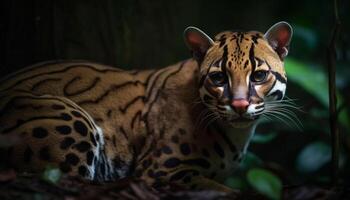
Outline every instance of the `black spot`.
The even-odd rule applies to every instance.
[[[135,174],[134,172],[135,177],[141,177],[142,176],[142,172],[144,172],[140,169],[135,170]]]
[[[283,97],[283,93],[279,90],[277,90],[275,91],[268,96],[275,96],[276,98],[276,100],[281,100]]]
[[[255,109],[260,109],[266,106],[264,105],[266,104],[262,104],[262,105],[255,106]]]
[[[27,164],[28,163],[30,162],[33,155],[33,151],[32,150],[28,145],[26,149],[24,152],[24,160]]]
[[[256,45],[258,42],[257,40],[262,37],[258,34],[254,34],[256,35],[252,35],[251,38]]]
[[[95,137],[91,131],[90,134],[90,139],[94,146],[98,146],[97,145]]]
[[[53,104],[51,107],[53,108],[51,109],[58,110],[63,110],[66,108],[62,105]]]
[[[76,117],[80,118],[83,117],[79,112],[75,111],[71,111],[71,114]]]
[[[210,163],[206,160],[202,158],[195,158],[197,159],[193,159],[183,160],[182,163],[184,164],[191,165],[195,165],[201,167],[205,169],[209,169],[210,167]]]
[[[219,39],[220,42],[219,47],[220,48],[225,44],[226,40],[226,39],[225,35],[222,35]]]
[[[46,129],[39,127],[35,128],[34,128],[32,132],[33,137],[40,138],[44,138],[48,135],[48,131]]]
[[[208,150],[203,148],[202,151],[202,155],[206,157],[210,157],[210,155],[208,151]]]
[[[74,139],[70,137],[66,137],[60,144],[60,148],[63,149],[68,149],[75,141]]]
[[[100,138],[99,134],[96,134],[95,137],[97,142],[100,142]]]
[[[193,172],[197,170],[189,169],[185,169],[187,170],[182,170],[175,173],[171,176],[169,180],[170,182],[179,180],[186,176],[187,175],[191,173],[195,173]]]
[[[87,168],[84,166],[79,166],[78,171],[79,174],[84,177],[87,176],[87,172],[88,172]]]
[[[225,154],[223,150],[220,145],[216,142],[214,144],[214,149],[217,154],[222,158],[224,158]]]
[[[144,169],[148,168],[152,163],[152,160],[148,159],[144,160],[142,163],[142,167],[143,165]]]
[[[249,62],[248,61],[247,59],[244,64],[244,69],[246,69],[246,67],[247,67]]]
[[[5,160],[9,160],[11,157],[11,153],[12,155],[14,151],[14,147],[12,146],[8,148],[6,152],[6,156],[7,155]]]
[[[155,162],[153,165],[154,170],[155,169],[158,169],[159,167],[158,163]]]
[[[185,135],[186,134],[186,130],[185,130],[181,128],[180,127],[179,132],[181,135]]]
[[[115,168],[121,168],[127,164],[118,156],[115,156],[112,161],[113,162],[112,165],[114,165]]]
[[[101,171],[102,176],[105,176],[106,172],[106,169],[104,164],[102,164],[100,168],[100,173]]]
[[[50,150],[48,146],[45,146],[39,150],[39,158],[43,160],[48,161],[50,160]]]
[[[154,173],[154,178],[158,178],[162,176],[166,176],[168,173],[164,171],[158,171]]]
[[[91,149],[91,147],[90,143],[86,142],[87,141],[83,141],[73,146],[76,148],[77,148],[77,150],[81,152],[85,152]]]
[[[270,72],[274,75],[275,75],[275,78],[282,83],[286,84],[287,82],[287,81],[280,73],[273,71]]]
[[[59,165],[60,170],[65,173],[72,171],[71,170],[71,165],[69,163],[65,162],[61,162]]]
[[[149,169],[147,173],[149,177],[154,178],[155,176],[154,172],[151,168],[150,171]]]
[[[114,135],[113,134],[112,139],[113,145],[116,147],[117,146],[116,141],[116,136]]]
[[[164,182],[160,181],[155,181],[151,186],[156,189],[160,189],[165,187],[168,185]]]
[[[216,178],[214,177],[218,174],[216,172],[212,172],[210,176],[210,179]]]
[[[187,176],[183,179],[183,183],[187,183],[191,182],[192,178],[191,176]]]
[[[238,160],[239,156],[239,153],[236,153],[233,158],[233,162],[234,161]]]
[[[92,151],[88,151],[86,155],[87,157],[86,156],[87,163],[88,165],[92,165],[94,157],[94,153]]]
[[[102,123],[103,121],[103,119],[101,118],[94,118],[93,120],[96,122]]]
[[[65,162],[66,162],[72,165],[76,165],[78,164],[80,160],[79,157],[72,153],[70,153],[66,155],[65,158]]]
[[[191,185],[190,188],[191,190],[195,190],[197,187],[197,185],[195,184]]]
[[[195,170],[193,170],[193,176],[198,176],[200,174],[199,171]]]
[[[220,166],[221,169],[225,169],[225,163],[221,163]]]
[[[108,118],[110,118],[112,113],[112,111],[113,110],[109,109],[106,114]]]
[[[172,149],[168,146],[166,145],[162,147],[162,152],[166,154],[171,154],[172,153]]]
[[[191,153],[191,149],[189,144],[188,143],[184,143],[180,145],[180,150],[183,155],[189,155]]]
[[[67,135],[71,133],[71,127],[64,125],[60,126],[58,126],[55,128],[57,132],[58,131],[60,134]]]
[[[179,165],[181,162],[178,158],[170,158],[168,159],[164,162],[164,166],[167,168],[173,168]]]
[[[154,151],[153,155],[156,157],[160,157],[162,152],[160,151],[162,150],[158,149]]]
[[[65,113],[62,113],[61,115],[61,119],[66,120],[64,121],[68,121],[72,120],[72,117],[69,115]]]
[[[83,123],[80,121],[75,121],[74,123],[74,127],[75,131],[82,135],[83,136],[87,136],[88,132],[88,130],[84,123]]]
[[[177,135],[173,135],[171,138],[171,141],[177,144],[179,143],[179,137]]]

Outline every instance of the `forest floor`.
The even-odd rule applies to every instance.
[[[18,174],[12,170],[0,171],[0,200],[15,199],[33,199],[37,200],[56,199],[65,199],[69,200],[82,199],[86,200],[93,199],[128,199],[132,200],[137,199],[148,200],[171,199],[199,199],[203,200],[222,199],[240,199],[249,200],[266,199],[265,197],[255,192],[250,191],[231,194],[226,194],[221,192],[204,190],[200,191],[193,191],[185,190],[171,186],[170,185],[158,190],[150,187],[140,180],[134,179],[124,179],[111,183],[96,183],[87,181],[72,177],[62,177],[55,183],[50,182],[38,176],[30,174]],[[312,186],[294,186],[292,187],[285,187],[283,192],[282,199],[304,200],[325,199],[350,199],[350,190],[340,189],[328,189]]]

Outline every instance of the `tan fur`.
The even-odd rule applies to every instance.
[[[211,66],[213,62],[223,59],[224,49],[226,45],[228,56],[225,65],[230,76],[231,93],[236,94],[238,89],[247,92],[246,79],[253,70],[250,62],[244,69],[245,62],[249,59],[251,44],[255,46],[255,56],[268,62],[274,71],[286,78],[282,62],[274,51],[263,38],[262,33],[250,32],[239,35],[234,32],[224,32],[217,36],[213,46],[209,49],[200,67],[195,60],[190,59],[162,69],[145,71],[124,71],[99,64],[81,61],[59,62],[40,64],[23,70],[4,78],[0,83],[0,134],[19,134],[23,141],[10,149],[9,154],[11,164],[22,170],[40,171],[48,164],[55,165],[68,173],[98,180],[114,180],[121,177],[133,175],[141,177],[151,184],[157,184],[170,181],[193,188],[204,188],[209,187],[225,191],[230,189],[220,184],[233,172],[245,151],[254,126],[234,127],[224,121],[212,125],[206,108],[200,101],[200,93],[205,87],[212,90],[214,96],[218,96],[213,105],[229,101],[220,88],[213,88],[207,77],[204,86],[200,84],[200,78],[220,69]],[[272,74],[251,99],[254,103],[262,101],[275,79]],[[68,126],[72,131],[63,135],[58,126]],[[78,143],[84,141],[89,144],[87,149],[77,146]],[[239,45],[240,52],[233,37],[243,37]],[[78,130],[74,124],[78,121],[86,127]],[[74,143],[62,143],[68,137],[74,138]],[[94,153],[93,164],[89,163],[89,152]],[[269,66],[265,64],[256,67],[267,70]],[[67,156],[71,153],[78,157],[78,161],[74,158]],[[63,119],[62,114],[68,115],[72,119]],[[257,43],[252,42],[252,37],[257,37]],[[83,136],[80,132],[87,131],[87,135]],[[61,145],[69,145],[64,150]],[[43,148],[48,151],[43,154]],[[93,140],[97,140],[95,146]]]

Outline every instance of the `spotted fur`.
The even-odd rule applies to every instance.
[[[193,58],[159,70],[137,71],[126,71],[94,63],[78,61],[42,63],[22,70],[3,78],[0,82],[0,135],[16,135],[22,140],[7,150],[8,163],[20,170],[31,171],[41,171],[49,164],[59,167],[63,172],[99,181],[114,180],[128,176],[136,176],[145,179],[149,184],[158,185],[165,182],[172,182],[191,188],[210,188],[226,191],[230,190],[221,184],[235,169],[242,158],[266,101],[274,101],[282,99],[285,93],[287,79],[282,61],[287,54],[292,31],[290,27],[285,21],[275,25],[264,35],[258,32],[240,32],[228,31],[220,33],[213,40],[197,28],[191,27],[185,30],[185,41],[193,54]]]

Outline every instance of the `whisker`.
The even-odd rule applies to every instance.
[[[208,122],[204,128],[205,131],[209,125],[221,117],[218,116],[215,116],[209,121]]]
[[[214,117],[218,115],[217,114],[213,112],[208,110],[209,111],[205,114],[207,115],[205,116],[202,118],[201,118],[199,123],[198,126],[196,124],[195,128],[198,129],[202,128],[203,126],[203,125],[206,125],[208,120],[209,122],[213,116]],[[205,127],[207,126],[204,126]]]
[[[288,127],[293,128],[287,121],[280,117],[272,114],[273,113],[264,113],[264,115],[268,115],[268,116],[276,119],[282,122],[288,126]]]
[[[202,111],[201,112],[196,119],[195,124],[195,128],[200,127],[200,123],[201,124],[204,117],[209,113],[211,112],[207,109],[205,109]]]
[[[294,118],[289,115],[280,111],[269,110],[269,111],[264,112],[264,114],[271,114],[270,116],[282,119],[283,118],[278,117],[278,115],[279,115],[284,118],[289,120],[299,131],[302,131],[302,124],[299,119],[296,122]],[[281,120],[285,123],[291,128],[292,128],[289,123],[288,124],[285,120]]]
[[[302,123],[295,113],[291,112],[290,110],[284,109],[280,109],[278,110],[272,110],[270,111],[278,112],[282,113],[288,116],[289,114],[289,117],[293,118],[293,121],[301,127],[299,128],[303,128],[303,124]]]

